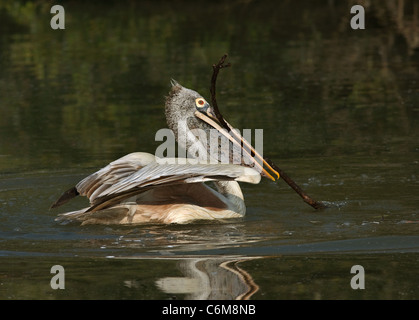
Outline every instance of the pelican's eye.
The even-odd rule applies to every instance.
[[[203,110],[208,105],[206,101],[202,98],[197,98],[195,101],[196,106],[198,110]]]

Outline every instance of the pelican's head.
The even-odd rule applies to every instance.
[[[223,128],[216,116],[212,107],[198,92],[185,88],[172,79],[172,88],[166,100],[165,110],[167,123],[169,127],[173,132],[178,143],[191,154],[196,157],[207,159],[208,155],[212,160],[216,159],[219,163],[227,160],[228,163],[238,164],[254,168],[260,172],[262,176],[275,180],[279,178],[279,175],[263,158],[241,135],[234,131],[232,126],[223,118],[230,130]]]

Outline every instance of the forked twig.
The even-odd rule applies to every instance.
[[[224,128],[228,131],[232,130],[226,123],[221,113],[220,113],[216,99],[216,82],[219,71],[223,68],[230,67],[231,65],[230,63],[224,64],[227,57],[227,53],[221,57],[218,63],[212,66],[213,70],[213,74],[212,74],[210,91],[211,97],[212,106],[217,119]],[[275,170],[280,174],[280,176],[304,201],[315,209],[324,209],[328,207],[323,203],[315,200],[310,197],[281,169],[276,165],[268,158],[264,157],[264,160]]]

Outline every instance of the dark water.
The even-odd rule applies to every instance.
[[[1,1],[0,11],[0,299],[359,299],[419,299],[419,293],[419,38],[419,7],[416,1],[391,1],[366,4],[366,30],[350,29],[350,1],[308,1],[207,3],[202,1],[101,3],[63,2],[66,14],[65,30],[51,30],[50,25],[52,2]],[[248,210],[244,219],[215,222],[198,222],[190,225],[96,226],[60,225],[53,220],[58,213],[78,209],[87,203],[82,198],[56,210],[48,209],[58,196],[85,176],[121,156],[134,151],[154,152],[160,142],[155,141],[156,130],[166,127],[163,106],[172,78],[208,97],[212,66],[226,52],[233,67],[221,71],[218,81],[218,102],[225,117],[237,128],[264,129],[264,155],[268,156],[292,177],[312,196],[329,204],[328,210],[317,212],[308,206],[283,182],[262,181],[259,185],[242,185]],[[61,264],[65,270],[65,290],[52,290],[50,268]],[[351,268],[359,264],[365,269],[365,290],[351,289]]]

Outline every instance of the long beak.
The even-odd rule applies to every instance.
[[[195,116],[208,124],[217,130],[230,141],[242,150],[250,159],[255,158],[254,164],[259,170],[262,176],[266,177],[274,181],[280,178],[279,173],[270,166],[264,159],[251,145],[251,144],[235,131],[231,125],[224,119],[223,120],[227,125],[230,131],[228,131],[220,125],[212,109],[212,107],[208,107],[205,113],[197,111],[195,112]],[[264,168],[265,166],[269,171]]]

